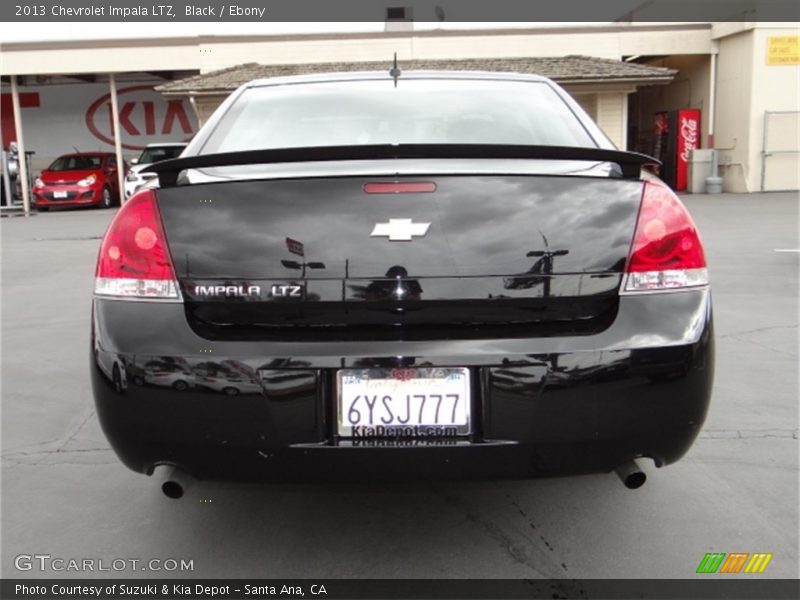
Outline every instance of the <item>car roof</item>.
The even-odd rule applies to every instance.
[[[115,156],[114,153],[100,152],[80,152],[76,153],[63,154],[58,158],[70,157],[84,157],[82,156],[90,157],[94,156],[95,157],[100,157]]]
[[[340,72],[286,76],[257,79],[243,85],[243,87],[256,87],[308,83],[318,83],[381,80],[392,81],[393,78],[388,68],[384,71],[370,71]],[[552,82],[548,78],[537,75],[508,72],[470,71],[429,71],[412,70],[402,71],[397,81],[400,86],[404,79],[453,80],[515,81],[534,82]]]
[[[187,142],[165,142],[163,143],[153,143],[145,145],[145,149],[149,148],[160,147],[183,147],[187,145]]]

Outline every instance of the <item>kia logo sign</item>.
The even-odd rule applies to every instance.
[[[193,135],[193,127],[184,108],[183,100],[173,99],[165,101],[159,96],[154,95],[152,86],[140,85],[117,90],[119,110],[119,123],[122,136],[126,141],[122,143],[122,148],[130,150],[141,150],[149,143],[159,140],[149,139],[156,136],[169,136],[180,132],[185,138]],[[88,129],[96,138],[109,145],[114,145],[113,120],[111,105],[111,93],[99,97],[88,109],[85,118]]]

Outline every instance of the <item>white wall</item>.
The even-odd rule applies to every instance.
[[[753,167],[748,178],[749,189],[755,191],[761,188],[762,169],[765,159],[764,187],[766,191],[800,189],[800,122],[797,115],[800,111],[800,65],[769,65],[766,58],[769,36],[799,36],[800,32],[797,28],[785,28],[759,27],[754,32],[752,63],[753,67],[750,133],[751,144],[748,158]],[[793,114],[770,117],[768,133],[768,150],[792,150],[796,152],[763,158],[762,154],[764,131],[764,115],[766,111],[788,111]]]
[[[596,122],[616,146],[621,149],[626,149],[627,125],[627,95],[622,93],[617,92],[615,93],[601,93],[597,95],[597,115]]]
[[[798,35],[798,29],[779,25],[760,25],[753,29],[736,32],[719,40],[719,50],[716,105],[717,113],[715,146],[721,150],[720,157],[725,190],[739,192],[761,190],[762,149],[765,111],[800,111],[800,65],[767,65],[767,37],[772,36]],[[764,190],[800,189],[800,154],[768,157]],[[781,147],[789,148],[799,135],[797,118],[785,117],[772,123],[773,141]],[[800,143],[796,143],[794,149],[800,149]]]
[[[720,163],[724,191],[745,192],[750,190],[747,182],[752,166],[746,163],[751,142],[749,124],[751,112],[753,34],[750,30],[732,34],[719,40],[719,52],[717,68],[715,146],[720,152]]]

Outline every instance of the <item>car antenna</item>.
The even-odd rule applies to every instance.
[[[78,147],[72,146],[75,152],[79,154],[80,152],[81,151],[77,148]]]
[[[397,61],[397,52],[394,53],[393,65],[389,73],[392,77],[394,81],[395,89],[397,86],[398,78],[400,77],[401,71],[398,66]]]

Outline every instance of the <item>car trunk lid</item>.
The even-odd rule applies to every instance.
[[[466,337],[530,335],[532,326],[539,335],[589,334],[607,326],[616,312],[618,290],[635,225],[641,192],[641,182],[599,176],[436,175],[320,177],[216,182],[158,190],[159,206],[190,323],[206,337],[248,339],[310,339]]]

